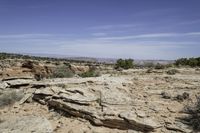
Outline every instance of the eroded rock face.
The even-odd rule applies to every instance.
[[[0,132],[3,133],[30,133],[34,132],[41,133],[52,133],[53,131],[50,123],[47,119],[43,117],[33,116],[23,116],[19,117],[14,117],[4,118],[1,123],[0,126]]]

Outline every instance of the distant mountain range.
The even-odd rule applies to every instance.
[[[76,57],[65,55],[52,54],[48,54],[32,53],[21,53],[21,54],[33,56],[44,57],[58,58],[62,58],[71,60],[86,61],[94,62],[105,63],[113,64],[116,63],[117,59],[118,58],[102,58],[86,57]],[[157,63],[162,64],[167,64],[172,63],[175,61],[173,60],[148,60],[138,59],[134,59],[134,63],[140,65],[142,65],[146,63],[150,63],[157,64]]]
[[[39,57],[43,57],[59,59],[69,60],[80,61],[96,62],[101,63],[112,64],[117,63],[115,62],[119,59],[115,58],[102,58],[86,57],[76,57],[64,55],[50,54],[45,54],[29,53],[8,53],[0,52],[0,54],[4,54],[4,55],[7,54],[9,57],[9,55],[14,56],[23,56],[21,57],[28,55],[28,56]],[[174,60],[148,60],[134,59],[134,63],[138,65],[144,65],[148,63],[157,64],[157,63],[162,64],[167,64],[174,63]]]

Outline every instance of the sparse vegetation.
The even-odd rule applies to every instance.
[[[33,69],[34,65],[33,61],[28,60],[26,61],[22,64],[23,69],[24,68]]]
[[[67,88],[67,84],[59,84],[56,86],[63,88]]]
[[[165,67],[166,66],[159,63],[157,63],[154,68],[157,69],[164,69]]]
[[[196,58],[181,58],[175,61],[175,65],[178,66],[185,66],[196,67],[200,67],[200,57]]]
[[[197,101],[196,104],[193,106],[187,106],[185,109],[186,113],[190,114],[189,115],[188,117],[180,118],[184,121],[183,122],[191,126],[194,130],[195,131],[199,132],[200,130],[200,96],[198,96],[196,97]]]
[[[3,93],[3,94],[0,95],[0,107],[3,107],[7,105],[10,105],[16,102],[17,101],[21,100],[24,94],[20,91],[18,92],[11,90],[13,91],[8,91]]]
[[[145,67],[148,68],[152,68],[156,65],[152,62],[146,62],[142,65]]]
[[[118,59],[115,65],[115,69],[120,69],[121,68],[125,69],[129,69],[134,67],[134,63],[133,65],[134,60],[130,59],[124,59],[126,60],[120,59]]]
[[[178,73],[180,72],[176,69],[171,69],[166,72],[168,75],[176,75],[174,74]]]
[[[89,71],[85,72],[81,74],[79,74],[79,76],[84,78],[85,77],[96,77],[100,76],[100,73],[101,72],[97,71],[96,67],[90,67]]]
[[[153,72],[153,68],[148,68],[146,72],[147,73],[152,73]]]
[[[69,78],[74,76],[74,74],[70,68],[66,66],[58,66],[60,67],[56,67],[54,71],[53,71],[51,76],[49,77],[54,78]]]

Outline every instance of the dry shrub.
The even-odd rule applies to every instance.
[[[90,67],[89,71],[85,72],[81,74],[79,74],[79,76],[84,78],[87,77],[99,77],[100,76],[100,72],[98,71],[97,71],[96,67]]]
[[[74,74],[71,69],[67,66],[61,66],[57,67],[57,68],[53,70],[52,75],[49,77],[54,78],[69,78],[74,76]]]
[[[13,90],[11,91],[7,91],[3,92],[0,96],[0,107],[2,107],[13,104],[17,101],[21,100],[24,95],[25,94],[21,91],[17,91]]]
[[[182,118],[180,119],[183,120],[184,123],[192,127],[195,132],[199,132],[200,130],[200,96],[196,97],[197,101],[196,102],[193,106],[186,106],[184,110],[188,115],[189,113],[189,116]]]
[[[168,75],[176,75],[174,74],[178,73],[180,72],[176,69],[171,69],[166,72]]]

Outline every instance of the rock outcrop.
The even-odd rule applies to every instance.
[[[153,131],[161,126],[154,120],[150,118],[144,118],[138,117],[132,109],[131,102],[131,98],[127,95],[113,88],[98,90],[86,88],[73,88],[63,89],[54,87],[44,88],[45,89],[36,90],[33,98],[37,101],[57,110],[61,110],[71,115],[76,117],[80,117],[89,120],[93,124],[99,126],[103,126],[111,128],[116,128],[126,130],[130,129],[147,132],[148,131]]]

